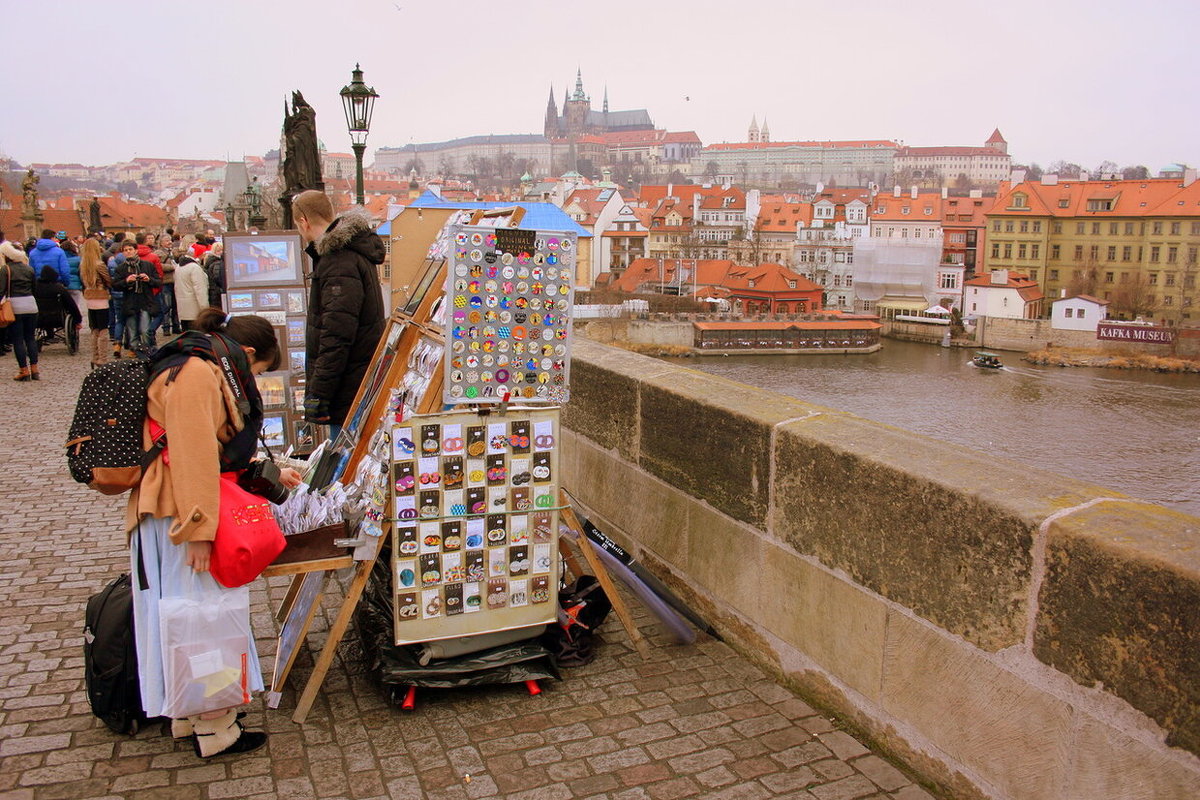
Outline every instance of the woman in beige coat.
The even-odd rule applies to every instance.
[[[208,288],[208,277],[198,262],[191,255],[183,255],[178,258],[178,265],[175,271],[175,300],[179,321],[184,330],[194,329],[194,321],[198,316],[201,309],[208,307],[209,303]]]

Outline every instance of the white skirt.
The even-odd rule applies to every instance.
[[[191,584],[188,574],[192,570],[186,563],[187,546],[172,543],[168,534],[174,519],[145,517],[131,537],[131,574],[133,586],[133,613],[142,705],[148,719],[161,716],[165,698],[165,683],[158,606],[160,598],[184,596],[183,584]],[[253,635],[248,642],[247,678],[250,691],[261,691],[265,688]],[[217,595],[228,590],[220,585],[207,572],[196,576],[202,592]],[[140,550],[148,586],[140,587],[138,564]],[[251,629],[247,620],[246,629]]]

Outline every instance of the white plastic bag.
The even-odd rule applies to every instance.
[[[165,695],[162,715],[175,719],[242,705],[249,702],[250,633],[248,585],[233,589],[218,588],[210,576],[190,574],[188,579],[189,587],[183,596],[161,598],[159,605]]]

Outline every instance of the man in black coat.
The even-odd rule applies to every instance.
[[[384,330],[385,318],[381,288],[377,267],[386,258],[386,250],[374,229],[375,223],[363,209],[355,208],[335,218],[331,203],[323,192],[311,190],[296,196],[292,205],[296,226],[308,244],[306,250],[312,259],[313,268],[306,329],[306,379],[305,418],[310,421],[333,426],[334,436],[340,430]]]

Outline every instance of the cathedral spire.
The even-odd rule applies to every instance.
[[[587,98],[584,92],[581,74],[581,67],[577,71],[577,77],[574,94],[571,99],[578,100],[586,100]]]
[[[752,115],[752,120],[748,130],[748,137],[747,141],[752,143],[760,141],[759,129],[757,124],[756,115]]]
[[[609,111],[609,105],[607,89],[607,85],[606,84],[604,89],[603,108],[603,113],[607,114]]]
[[[764,117],[764,121],[760,133],[760,138],[763,143],[770,142],[770,136],[768,123],[766,117]]]

